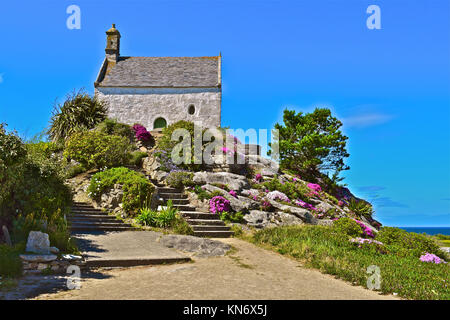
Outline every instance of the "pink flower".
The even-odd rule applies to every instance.
[[[308,189],[309,188],[316,192],[321,192],[322,190],[320,186],[321,185],[310,183],[308,183],[307,187],[308,185]]]
[[[236,198],[237,198],[237,196],[236,191],[232,190],[230,190],[229,193],[230,195]]]
[[[426,253],[420,257],[420,261],[425,262],[431,262],[437,264],[444,263],[448,263],[434,254],[428,253]]]

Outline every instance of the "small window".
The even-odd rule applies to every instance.
[[[192,115],[195,113],[195,107],[192,103],[191,106],[190,104],[188,108],[188,112],[191,116]]]
[[[167,123],[165,119],[160,117],[161,118],[157,118],[154,122],[153,128],[156,129],[165,128],[167,125]]]

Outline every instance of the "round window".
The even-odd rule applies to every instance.
[[[195,113],[195,107],[192,103],[191,106],[190,104],[188,108],[188,112],[191,116],[192,115]]]

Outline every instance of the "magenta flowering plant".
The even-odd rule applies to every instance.
[[[136,139],[140,141],[146,141],[150,140],[152,136],[151,135],[149,131],[143,126],[139,124],[134,124],[132,128],[134,130]]]
[[[375,236],[372,230],[362,222],[358,220],[354,219],[353,220],[362,228],[363,232],[364,235],[367,236],[374,238]]]
[[[426,253],[420,257],[420,261],[425,262],[431,262],[437,264],[444,263],[448,263],[434,254],[428,253]]]
[[[320,192],[322,191],[321,186],[317,184],[312,183],[308,183],[307,187],[309,188],[315,192],[319,193]]]
[[[255,182],[260,183],[263,181],[263,176],[259,173],[255,175]]]
[[[229,212],[231,209],[230,205],[230,201],[226,199],[222,196],[216,196],[210,199],[210,212],[219,214],[223,212]]]
[[[230,195],[236,198],[237,198],[237,194],[236,191],[232,190],[230,190],[229,193]]]
[[[316,209],[314,206],[299,199],[298,199],[294,201],[294,204],[301,207],[312,210],[317,211],[317,207]]]

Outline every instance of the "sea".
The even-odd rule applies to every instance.
[[[443,234],[444,235],[450,235],[450,227],[397,227],[404,230],[408,232],[412,232],[422,234],[420,233],[425,233],[429,235]]]

